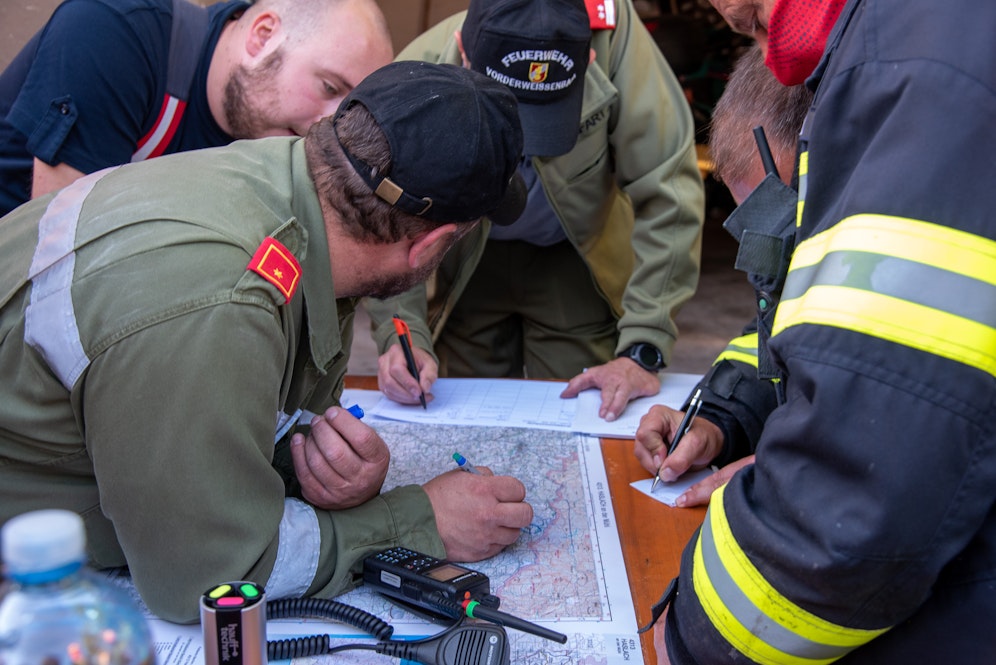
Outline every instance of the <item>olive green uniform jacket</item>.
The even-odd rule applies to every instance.
[[[197,619],[199,595],[218,582],[247,579],[263,584],[271,598],[338,594],[359,581],[361,559],[370,552],[400,544],[441,557],[444,553],[427,496],[417,485],[388,492],[353,510],[321,511],[295,497],[287,444],[301,408],[320,413],[337,402],[346,368],[355,302],[334,298],[327,239],[319,203],[306,166],[303,140],[277,138],[176,155],[91,174],[55,195],[27,203],[0,221],[0,522],[31,509],[56,507],[74,510],[85,518],[91,563],[99,567],[128,565],[141,596],[156,615],[179,622]],[[294,254],[301,273],[288,281],[285,264],[275,263],[292,297],[246,266],[268,236]]]
[[[592,45],[597,59],[587,69],[578,143],[567,155],[532,160],[547,197],[569,239],[588,265],[595,287],[619,318],[617,352],[638,341],[655,344],[668,360],[678,331],[673,319],[680,306],[692,296],[698,283],[704,203],[703,185],[696,161],[693,120],[680,85],[628,0],[617,2],[618,22],[615,29],[594,31]],[[374,325],[374,337],[381,354],[397,339],[390,317],[396,312],[409,322],[416,345],[431,351],[454,304],[460,296],[483,251],[491,224],[486,220],[449,252],[431,282],[394,299],[364,301]],[[418,37],[397,58],[457,64],[462,60],[453,33],[463,25],[464,12],[444,21]]]

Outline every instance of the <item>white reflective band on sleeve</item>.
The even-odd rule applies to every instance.
[[[32,284],[31,301],[26,310],[25,325],[25,343],[39,352],[64,386],[70,390],[89,362],[82,345],[76,319],[71,291],[75,265],[75,240],[81,206],[97,182],[116,166],[80,178],[59,192],[49,204],[39,223],[38,240],[29,273]]]
[[[317,517],[312,507],[299,500],[290,498],[285,499],[284,514],[280,524],[277,555],[272,572],[265,586],[268,599],[295,598],[303,596],[312,583],[316,574],[321,550],[321,537]]]
[[[283,412],[278,412],[277,417],[277,427],[274,442],[275,445],[287,434],[289,430],[301,422],[310,424],[316,414],[307,410],[297,409],[294,414],[290,415]]]
[[[281,411],[277,415],[277,424],[274,442],[275,445],[284,437],[289,430],[297,424],[300,419],[302,414],[302,409],[297,409],[294,414],[289,415]]]
[[[139,145],[138,150],[132,155],[131,162],[138,162],[147,159],[160,145],[164,140],[168,141],[170,137],[167,134],[179,107],[180,100],[170,95],[164,105],[162,113],[158,123],[148,135],[144,143]]]

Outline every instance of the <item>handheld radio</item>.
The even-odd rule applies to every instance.
[[[463,616],[485,620],[565,644],[567,636],[498,610],[500,599],[490,593],[490,582],[487,576],[477,571],[401,547],[395,547],[367,557],[364,561],[363,576],[364,584],[404,606],[426,610],[439,617],[454,619]]]
[[[487,576],[477,571],[401,547],[394,547],[364,559],[363,582],[379,592],[405,602],[430,610],[442,611],[441,603],[454,603],[458,605],[468,598],[497,609],[500,600],[490,594],[490,582]]]

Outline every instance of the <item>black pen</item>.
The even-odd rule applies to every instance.
[[[409,371],[416,381],[420,383],[420,374],[413,353],[413,345],[410,330],[406,322],[398,316],[396,314],[393,318],[393,322],[398,335],[401,347],[405,356]],[[427,408],[424,391],[420,387],[420,402],[424,410]]]
[[[693,421],[697,414],[702,404],[700,397],[701,393],[701,389],[697,389],[690,401],[684,416],[679,425],[675,435],[668,449],[667,454],[668,458],[674,452],[684,435],[691,428]],[[660,466],[651,487],[651,493],[655,490],[660,480]]]

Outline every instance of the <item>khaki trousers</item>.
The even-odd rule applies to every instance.
[[[549,247],[539,247],[525,242],[489,240],[481,260],[449,318],[436,345],[441,377],[519,377],[567,380],[589,367],[613,360],[618,336],[617,321],[608,305],[596,290],[588,268],[572,245],[567,240]]]

